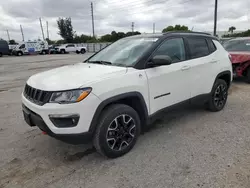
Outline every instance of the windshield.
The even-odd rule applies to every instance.
[[[158,38],[123,38],[125,39],[121,39],[114,43],[110,45],[98,53],[88,60],[89,63],[100,63],[105,62],[102,64],[107,64],[126,67],[129,66],[133,66],[145,51],[149,49],[152,45],[152,44],[158,40]]]
[[[224,48],[228,51],[250,51],[250,40],[233,40],[225,42],[223,46],[224,46]]]

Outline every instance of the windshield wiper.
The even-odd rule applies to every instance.
[[[88,61],[88,63],[102,64],[105,65],[112,65],[112,63],[107,61]]]

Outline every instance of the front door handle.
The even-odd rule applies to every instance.
[[[190,66],[186,66],[188,65],[184,66],[180,69],[183,71],[190,69]]]

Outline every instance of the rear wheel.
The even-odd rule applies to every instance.
[[[247,70],[246,79],[247,83],[249,83],[250,85],[250,66]]]
[[[61,54],[65,54],[65,50],[63,49],[61,49],[60,52]]]
[[[227,101],[228,93],[228,86],[226,82],[224,80],[218,79],[215,83],[212,90],[210,98],[208,104],[208,110],[215,112],[219,111],[223,109]]]
[[[46,51],[44,49],[42,52],[42,55],[45,55],[46,53]]]
[[[86,52],[86,50],[85,49],[81,49],[81,54],[87,53]]]
[[[112,158],[120,157],[128,152],[133,148],[140,133],[140,119],[137,113],[134,109],[129,106],[122,104],[114,104],[105,109],[101,116],[100,121],[97,127],[93,142],[96,149],[99,153],[107,157]]]
[[[1,51],[0,53],[0,57],[4,56],[3,55]]]
[[[76,53],[79,54],[80,53],[77,49]]]

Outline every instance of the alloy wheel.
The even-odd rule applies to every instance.
[[[214,95],[214,104],[219,108],[220,108],[224,105],[225,105],[227,98],[227,87],[225,85],[221,84],[216,88]]]
[[[129,146],[132,142],[135,136],[136,132],[136,125],[134,120],[130,115],[124,114],[116,117],[110,124],[108,128],[106,136],[106,140],[110,149],[117,151],[119,151],[123,150]]]

